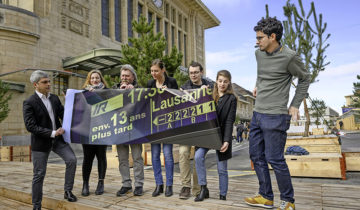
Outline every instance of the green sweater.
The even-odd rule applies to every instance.
[[[288,110],[287,106],[289,98],[289,92],[293,76],[298,78],[298,83],[294,97],[290,105],[298,109],[302,101],[306,96],[310,83],[311,78],[309,72],[304,67],[301,57],[297,55],[294,51],[286,47],[282,47],[280,50],[272,55],[269,55],[265,52],[259,50],[255,51],[257,63],[257,82],[256,80],[257,93],[254,111],[261,113],[268,114],[287,114]]]

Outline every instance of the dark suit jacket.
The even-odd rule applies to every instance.
[[[223,153],[219,151],[217,151],[218,156],[220,161],[230,159],[232,156],[232,140],[233,124],[235,120],[236,115],[237,101],[236,97],[232,94],[227,94],[222,96],[218,103],[216,107],[216,110],[220,127],[222,136],[222,141],[225,142],[229,142],[228,150]]]
[[[163,84],[164,85],[168,86],[166,87],[169,88],[174,89],[178,89],[178,85],[176,79],[175,79],[171,77],[165,76],[165,80]],[[156,88],[156,80],[152,79],[150,80],[149,80],[147,84],[147,88]]]
[[[52,146],[53,138],[50,137],[53,130],[52,127],[52,123],[50,117],[46,108],[40,97],[35,93],[23,102],[23,114],[25,126],[27,130],[31,133],[31,147],[33,151],[39,151],[46,152],[50,151]],[[62,120],[64,112],[64,108],[59,100],[58,96],[52,94],[49,98],[51,103],[54,114],[56,129],[61,127],[60,119]],[[62,135],[56,137],[57,142],[59,140],[64,141]]]

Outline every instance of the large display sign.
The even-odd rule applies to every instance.
[[[221,148],[221,136],[217,121],[216,108],[211,96],[211,90],[207,89],[199,89],[184,91],[172,89],[142,88],[137,88],[128,90],[116,90],[112,89],[92,91],[82,91],[69,89],[66,94],[65,111],[63,126],[65,130],[64,138],[68,142],[86,144],[95,144],[102,145],[123,144],[146,143],[171,143],[191,145],[202,147],[217,149]]]

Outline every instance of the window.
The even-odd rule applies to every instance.
[[[115,15],[115,40],[116,40],[120,42],[121,42],[121,37],[122,39],[121,34],[121,0],[116,0],[114,1]]]
[[[165,8],[165,12],[166,18],[170,19],[169,18],[169,4],[166,4]]]
[[[138,4],[138,22],[140,18],[140,17],[142,14],[143,6],[140,4]]]
[[[178,19],[178,24],[179,28],[182,28],[182,16],[183,15],[179,14]]]
[[[161,20],[158,16],[156,19],[156,32],[159,33],[160,32],[160,28]]]
[[[184,46],[184,63],[186,67],[187,65],[187,47],[186,49],[187,45],[187,37],[188,36],[184,35],[184,42],[183,40]]]
[[[171,28],[171,34],[172,38],[171,36],[172,40],[172,48],[175,44],[175,28],[173,25]]]
[[[187,18],[184,18],[184,30],[187,32],[188,31],[187,26],[188,25]]]
[[[178,34],[178,49],[180,52],[182,47],[181,42],[181,32],[179,29]]]
[[[176,14],[175,9],[172,9],[172,22],[174,22],[175,24],[176,18]]]
[[[105,36],[109,37],[109,0],[102,0],[101,3],[102,19],[102,34]]]
[[[59,96],[66,92],[66,91],[68,88],[68,76],[63,75],[56,73],[54,73],[53,76],[53,93]]]
[[[164,28],[164,34],[166,42],[165,54],[167,55],[168,53],[168,22],[165,21]]]
[[[129,39],[131,37],[133,37],[132,25],[133,15],[133,0],[128,0],[128,12],[127,10],[128,16],[128,35]]]
[[[148,23],[150,24],[152,21],[153,13],[149,12],[148,13]]]

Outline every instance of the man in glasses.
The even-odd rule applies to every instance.
[[[26,129],[31,133],[31,144],[33,168],[32,193],[32,199],[33,209],[41,209],[43,190],[43,184],[46,173],[47,163],[50,151],[52,151],[59,155],[64,160],[66,165],[64,191],[64,198],[71,202],[77,201],[77,197],[72,192],[76,168],[77,159],[70,145],[64,141],[62,135],[65,131],[61,126],[60,120],[63,120],[64,108],[56,95],[50,93],[51,88],[50,79],[46,72],[38,70],[31,73],[30,80],[34,87],[36,92],[23,102],[23,116]]]
[[[185,145],[180,145],[179,149],[179,153],[180,157],[179,158],[180,176],[182,187],[179,196],[180,199],[188,199],[191,195],[191,186],[192,188],[192,193],[195,197],[200,191],[200,187],[197,181],[197,176],[195,167],[195,163],[193,163],[192,172],[193,170],[193,185],[191,185],[191,167],[190,160],[191,146]],[[200,63],[193,61],[190,65],[188,70],[189,76],[189,80],[185,84],[181,86],[180,90],[185,90],[203,88],[213,88],[213,84],[206,80],[202,78],[204,71],[202,66]]]
[[[284,149],[291,118],[295,120],[299,119],[299,107],[304,98],[306,97],[310,82],[310,75],[304,67],[301,57],[297,55],[294,51],[284,46],[281,46],[280,42],[283,32],[283,27],[280,21],[275,18],[270,17],[265,19],[261,19],[254,28],[256,35],[256,43],[259,48],[255,53],[257,62],[257,79],[253,94],[256,98],[254,111],[250,126],[249,149],[250,157],[253,163],[260,184],[258,196],[245,198],[245,202],[250,205],[266,208],[272,208],[274,196],[272,189],[268,163],[273,167],[277,181],[281,200],[279,209],[295,210],[294,197],[294,192],[288,167],[285,161],[284,154]],[[293,77],[298,77],[298,84],[296,88],[296,92],[288,109],[289,92]]]

